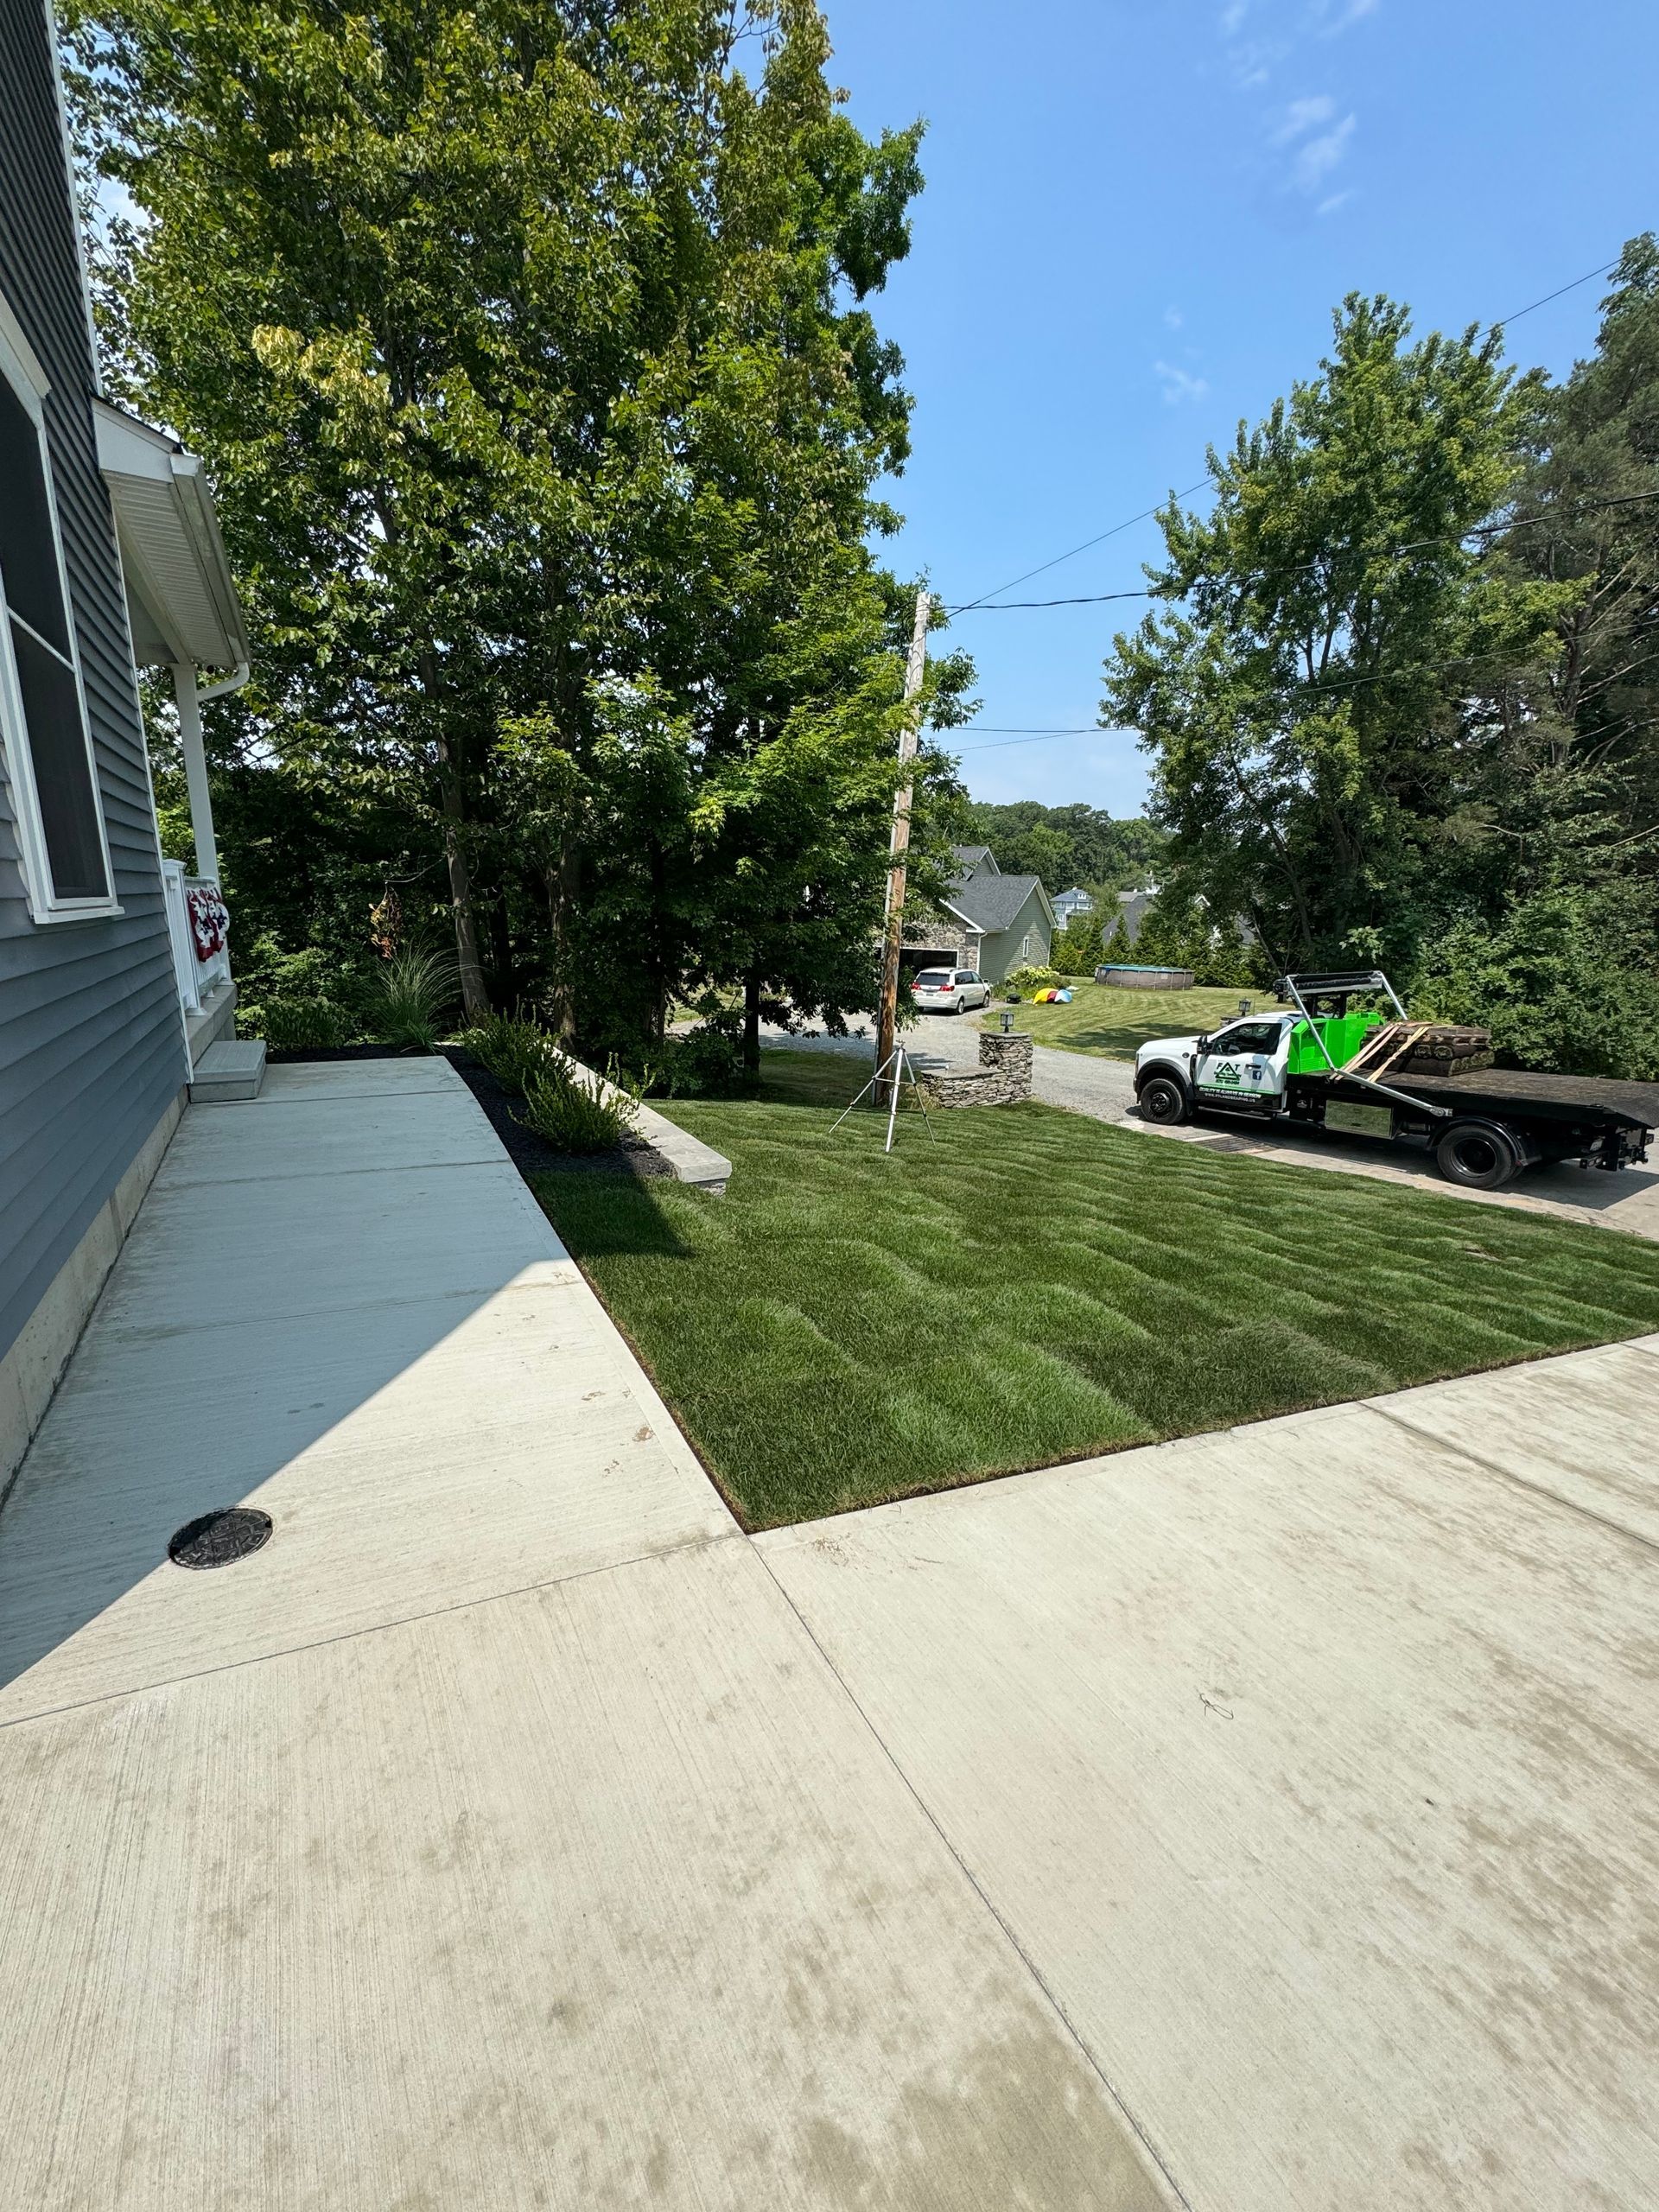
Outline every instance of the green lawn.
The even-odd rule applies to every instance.
[[[671,1104],[671,1117],[731,1156],[734,1178],[719,1199],[669,1183],[598,1176],[542,1178],[538,1192],[556,1226],[635,1345],[728,1499],[751,1529],[808,1518],[903,1494],[1360,1395],[1659,1328],[1659,1247],[1618,1233],[1144,1137],[1039,1104],[936,1116],[938,1147],[911,1116],[891,1156],[874,1115],[858,1115],[831,1138],[834,1112],[861,1080],[861,1064],[777,1052],[758,1102]]]
[[[1022,1003],[1016,1011],[1016,1023],[1040,1045],[1131,1059],[1141,1045],[1154,1038],[1211,1031],[1237,1014],[1241,998],[1249,997],[1254,1010],[1268,1013],[1281,1004],[1272,995],[1245,990],[1198,988],[1184,991],[1150,992],[1077,982],[1072,1005]],[[993,1007],[983,1018],[982,1027],[999,1028],[1001,1007]]]

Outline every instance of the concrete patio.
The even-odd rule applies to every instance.
[[[1644,2211],[1659,2199],[1659,1778],[1653,1661],[1659,1338],[1027,1476],[751,1539],[742,1535],[448,1065],[415,1060],[273,1070],[257,1103],[190,1109],[0,1522],[0,2203],[60,2212],[814,2208],[814,2212],[1331,2212]],[[245,1500],[273,1516],[271,1541],[218,1573],[168,1565],[168,1535],[196,1513]]]

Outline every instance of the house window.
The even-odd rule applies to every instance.
[[[1033,948],[1033,935],[1028,931],[1023,938],[1021,950],[1022,958],[1029,961]]]
[[[0,302],[0,743],[18,828],[30,903],[36,919],[64,918],[112,908],[107,847],[84,707],[53,493],[41,400],[45,388],[31,356],[7,334],[12,321]]]

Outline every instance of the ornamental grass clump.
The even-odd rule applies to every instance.
[[[553,1038],[536,1023],[518,1017],[492,1013],[461,1033],[460,1042],[505,1088],[523,1093],[561,1057]]]
[[[442,1017],[454,1004],[458,987],[454,963],[435,952],[406,949],[390,957],[376,974],[373,1022],[384,1042],[414,1049],[433,1050],[442,1033]]]
[[[524,1109],[514,1117],[556,1149],[575,1154],[595,1154],[615,1149],[634,1127],[639,1109],[637,1098],[610,1085],[556,1053],[524,1088]]]

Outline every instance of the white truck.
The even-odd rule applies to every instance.
[[[1659,1115],[1659,1084],[1499,1070],[1478,1052],[1455,1052],[1456,1033],[1443,1063],[1433,1057],[1448,1034],[1440,1026],[1410,1020],[1385,976],[1376,970],[1290,975],[1277,987],[1287,1009],[1244,1014],[1211,1033],[1150,1040],[1135,1055],[1135,1090],[1142,1115],[1166,1125],[1214,1112],[1403,1143],[1432,1152],[1441,1175],[1468,1188],[1500,1189],[1529,1165],[1570,1160],[1610,1171],[1644,1160]]]

